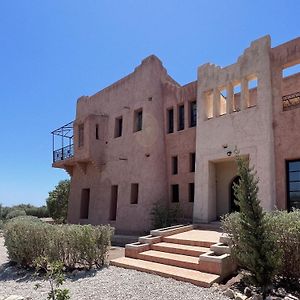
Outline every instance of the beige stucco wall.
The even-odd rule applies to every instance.
[[[290,76],[286,78],[282,78],[282,70],[287,67],[300,63],[300,38],[288,42],[272,49],[271,53],[272,63],[272,89],[274,100],[273,104],[274,122],[275,157],[276,165],[276,181],[277,203],[277,207],[281,209],[286,209],[287,207],[286,165],[286,161],[296,159],[300,159],[300,147],[299,143],[300,139],[300,111],[299,107],[293,108],[291,110],[283,111],[282,100],[282,96],[300,91],[300,73]]]
[[[264,37],[251,43],[250,47],[244,51],[235,64],[222,68],[208,64],[201,66],[198,71],[198,89],[197,93],[198,111],[198,122],[196,138],[196,172],[195,176],[196,188],[196,200],[193,213],[195,222],[207,222],[216,219],[216,197],[214,180],[216,176],[212,163],[220,159],[226,159],[228,150],[233,151],[236,146],[239,150],[241,155],[249,155],[251,165],[254,165],[260,178],[259,189],[259,197],[264,208],[270,210],[275,206],[275,180],[274,147],[272,125],[273,120],[272,109],[271,75],[270,60],[270,37]],[[242,85],[241,102],[241,111],[231,112],[228,106],[227,114],[218,117],[218,110],[215,105],[213,118],[207,119],[205,107],[206,93],[212,90],[216,92],[226,86],[229,91],[228,104],[231,99],[231,86],[240,81]],[[247,99],[248,95],[245,82],[254,77],[258,77],[257,100],[257,106],[247,108]],[[214,103],[218,97],[214,96]],[[227,145],[226,150],[222,145]]]

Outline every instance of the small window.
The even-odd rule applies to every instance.
[[[248,88],[249,90],[257,88],[258,84],[258,82],[257,78],[254,78],[248,81]]]
[[[179,202],[179,186],[178,184],[174,184],[172,185],[171,186],[171,197],[173,198],[171,198],[173,203]]]
[[[184,104],[180,105],[178,107],[178,131],[183,130],[184,128]]]
[[[132,185],[131,183],[131,202],[129,203],[134,204],[138,204],[139,189],[139,185],[137,183],[133,183]]]
[[[293,208],[297,209],[300,209],[300,160],[296,160],[292,161],[288,161],[287,164],[287,207],[290,212]]]
[[[123,125],[123,121],[122,117],[119,117],[115,119],[115,131],[114,136],[115,138],[123,136],[122,135]]]
[[[82,147],[84,144],[84,125],[82,124],[81,123],[78,127],[78,147]]]
[[[195,166],[196,160],[195,153],[190,153],[190,172],[195,172]]]
[[[191,127],[195,127],[196,126],[197,118],[197,105],[196,101],[194,101],[189,103],[190,107],[190,122],[189,126]]]
[[[174,109],[172,108],[170,109],[168,109],[167,112],[167,117],[168,127],[167,132],[169,133],[173,133],[174,131]]]
[[[95,130],[96,128],[95,132],[96,140],[99,140],[99,126],[100,125],[96,124],[96,127]]]
[[[141,131],[142,129],[143,117],[143,113],[142,109],[140,109],[134,112],[134,132]]]
[[[111,188],[111,195],[110,212],[110,220],[115,222],[117,214],[117,209],[118,191],[118,185],[112,185]]]
[[[195,188],[194,183],[189,183],[189,202],[194,202]]]
[[[80,218],[83,219],[88,219],[89,215],[89,211],[90,193],[90,189],[82,189],[81,196],[81,201]]]
[[[178,156],[173,156],[172,159],[172,174],[174,175],[178,174]]]

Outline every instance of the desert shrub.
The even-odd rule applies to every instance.
[[[269,235],[274,235],[277,240],[277,246],[280,250],[282,255],[281,258],[282,262],[279,274],[286,278],[291,279],[300,279],[300,209],[291,212],[283,211],[277,211],[266,214],[266,218],[268,226]]]
[[[67,269],[73,269],[77,267],[90,268],[94,266],[99,267],[107,263],[107,259],[111,238],[113,234],[113,228],[109,226],[73,225],[52,225],[38,221],[21,218],[15,218],[6,223],[4,229],[5,245],[7,248],[10,260],[24,266],[34,266],[34,262],[41,257],[46,257],[50,262],[61,261]]]
[[[63,180],[58,183],[58,184],[54,189],[53,191],[49,192],[49,196],[46,201],[47,207],[49,214],[54,220],[58,222],[65,223],[67,219],[68,201],[69,194],[70,190],[70,180]]]
[[[25,209],[26,215],[33,216],[40,218],[44,218],[49,217],[49,213],[47,207],[45,206],[38,207],[32,206]]]
[[[21,216],[26,216],[26,214],[25,210],[17,209],[11,211],[6,215],[6,219],[10,219]]]
[[[177,205],[173,207],[168,207],[165,205],[158,202],[154,204],[154,205],[151,212],[151,216],[152,226],[154,229],[167,227],[178,224],[181,212],[179,205]]]
[[[3,221],[0,219],[0,230],[2,230],[4,225]]]

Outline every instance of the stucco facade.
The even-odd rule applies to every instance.
[[[252,42],[234,64],[223,68],[208,63],[199,67],[197,80],[182,86],[169,76],[159,59],[154,56],[147,57],[131,74],[92,96],[78,98],[76,116],[73,126],[74,132],[74,146],[70,144],[67,149],[70,155],[65,156],[62,149],[54,149],[54,167],[63,168],[71,175],[71,191],[69,201],[68,221],[72,223],[111,224],[120,233],[142,232],[151,229],[151,213],[154,203],[159,202],[171,207],[179,204],[185,221],[196,222],[211,222],[233,209],[231,186],[237,175],[234,154],[236,149],[254,165],[259,177],[259,195],[263,207],[267,210],[278,208],[285,209],[300,204],[300,169],[296,160],[300,160],[299,128],[300,122],[300,94],[300,73],[282,78],[283,69],[300,63],[300,37],[272,49],[270,37],[266,36]]]

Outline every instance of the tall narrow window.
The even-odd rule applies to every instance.
[[[220,91],[219,108],[219,114],[222,115],[226,114],[227,106],[227,89],[224,89]]]
[[[178,156],[173,156],[172,159],[172,174],[174,175],[178,174]]]
[[[115,222],[117,214],[117,209],[118,191],[118,185],[112,185],[111,188],[111,195],[110,212],[110,220]]]
[[[114,135],[115,139],[117,137],[121,137],[122,135],[123,125],[123,121],[122,117],[119,117],[115,119],[115,131]]]
[[[81,201],[80,218],[83,219],[88,219],[89,215],[89,211],[90,193],[90,189],[82,189],[81,196]]]
[[[131,202],[129,203],[133,204],[137,204],[138,203],[139,189],[139,185],[137,183],[133,183],[132,185],[131,183]]]
[[[195,172],[195,166],[196,160],[195,153],[190,153],[190,172]]]
[[[288,161],[287,164],[287,190],[288,194],[287,201],[287,207],[289,211],[293,209],[293,208],[300,209],[300,160],[296,160],[292,161]]]
[[[82,124],[81,123],[78,127],[78,147],[82,147],[84,144],[84,125]]]
[[[183,130],[184,128],[184,104],[180,105],[178,107],[178,131]]]
[[[96,140],[99,140],[99,126],[100,125],[96,124],[96,127],[95,130],[96,128],[95,132]]]
[[[194,202],[195,188],[194,183],[189,183],[189,202]]]
[[[207,119],[209,119],[213,118],[214,114],[214,108],[213,95],[213,91],[212,90],[205,93],[206,105],[205,104],[206,111],[206,115]]]
[[[174,203],[179,202],[179,186],[178,184],[174,184],[172,185],[171,186],[171,201]]]
[[[173,133],[174,131],[174,109],[172,108],[170,109],[168,109],[167,112],[167,117],[168,127],[167,132],[169,133]]]
[[[142,129],[143,117],[143,113],[142,109],[140,109],[134,112],[134,132],[141,131]]]
[[[190,127],[194,127],[196,126],[197,118],[197,105],[196,101],[194,101],[189,103],[190,116],[189,125]]]

